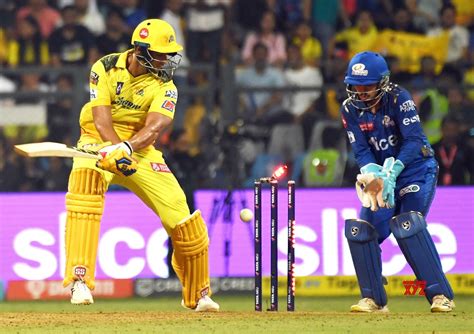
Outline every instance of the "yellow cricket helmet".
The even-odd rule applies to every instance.
[[[181,60],[181,55],[177,53],[183,49],[182,45],[177,43],[174,29],[170,24],[163,20],[157,19],[147,19],[139,24],[135,29],[132,36],[131,43],[138,51],[136,54],[137,59],[141,65],[145,67],[151,74],[165,82],[171,80],[177,67],[178,67]],[[166,61],[154,59],[150,52],[154,52],[166,55]],[[160,64],[157,68],[152,64]]]
[[[176,53],[183,50],[183,46],[177,43],[175,32],[172,26],[164,20],[156,19],[148,19],[141,22],[135,29],[132,36],[131,44],[135,46],[138,43],[143,44],[147,44],[150,51],[162,53]]]

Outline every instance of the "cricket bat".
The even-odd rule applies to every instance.
[[[101,156],[95,151],[68,146],[65,144],[53,142],[40,142],[38,143],[31,143],[16,145],[14,146],[14,150],[19,154],[28,157],[79,157],[84,158],[97,159]]]

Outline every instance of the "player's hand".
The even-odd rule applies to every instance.
[[[367,174],[360,174],[357,176],[356,187],[357,194],[363,206],[371,209],[371,211],[377,211],[381,207],[385,207],[385,204],[382,199],[382,194],[383,182],[381,179],[374,176],[374,173]]]
[[[395,194],[396,180],[405,167],[403,163],[399,160],[392,157],[388,157],[390,158],[385,159],[382,170],[379,176],[382,178],[383,182],[382,199],[386,204],[388,208],[393,208],[395,205]]]
[[[96,166],[102,169],[113,173],[119,175],[130,176],[136,172],[138,167],[137,163],[131,156],[132,151],[131,147],[128,143],[124,142],[119,144],[109,146],[102,148],[99,152],[102,156],[102,158],[96,162]]]
[[[98,150],[99,153],[104,157],[108,154],[118,149],[121,149],[126,151],[129,156],[131,156],[133,152],[133,149],[130,143],[126,141],[113,145],[108,145]]]

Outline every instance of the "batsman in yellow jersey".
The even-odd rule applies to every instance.
[[[81,135],[77,147],[97,150],[103,157],[98,161],[75,157],[69,180],[68,192],[66,196],[67,219],[66,228],[66,264],[64,286],[72,285],[72,304],[90,304],[94,302],[91,292],[95,285],[95,270],[101,218],[104,206],[104,196],[110,183],[121,185],[131,190],[159,216],[165,229],[171,237],[174,248],[172,264],[183,286],[182,303],[184,307],[198,311],[218,311],[220,306],[211,299],[208,257],[208,237],[207,228],[199,210],[190,214],[183,191],[165,163],[161,152],[155,149],[153,145],[162,131],[172,122],[178,95],[177,90],[172,80],[174,72],[178,66],[181,58],[178,52],[184,48],[176,42],[174,29],[164,20],[150,19],[140,23],[134,31],[131,42],[133,49],[120,53],[107,55],[96,62],[92,67],[90,75],[90,100],[82,109],[80,117]]]

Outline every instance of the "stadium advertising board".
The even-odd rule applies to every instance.
[[[64,230],[66,214],[64,210],[64,194],[58,193],[0,194],[0,280],[8,281],[21,280],[61,280],[64,265]],[[102,279],[113,278],[120,279],[133,278],[168,277],[167,257],[167,234],[154,214],[132,194],[125,192],[112,192],[107,195],[105,211],[101,229],[97,266],[97,277]],[[344,219],[356,217],[360,205],[353,189],[296,189],[296,272],[297,276],[322,275],[354,275],[354,270],[347,245],[343,235]],[[253,232],[251,223],[243,223],[238,219],[242,201],[252,208],[252,190],[233,192],[233,211],[230,220],[223,220],[223,209],[219,207],[226,194],[220,191],[203,191],[196,192],[196,202],[208,224],[211,239],[210,250],[211,275],[215,277],[230,276],[253,277]],[[474,233],[472,210],[468,210],[466,199],[473,198],[474,188],[469,187],[439,188],[428,219],[430,231],[439,252],[445,271],[453,274],[474,273],[474,262],[470,251]],[[408,275],[412,273],[398,247],[394,238],[390,237],[383,245],[384,275]],[[286,193],[283,189],[279,194],[279,240],[279,265],[280,275],[286,274]],[[264,276],[269,274],[269,233],[269,192],[265,190],[262,197],[263,207],[263,252]],[[214,219],[211,214],[216,207]]]

